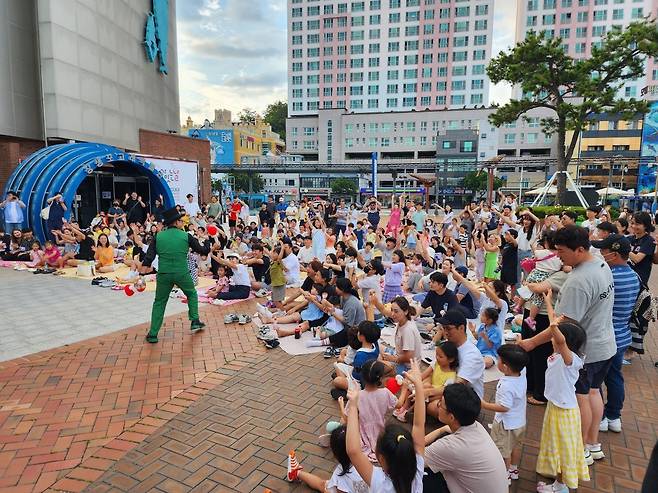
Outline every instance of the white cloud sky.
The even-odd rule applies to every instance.
[[[286,0],[176,0],[181,118],[183,122],[189,114],[196,123],[214,117],[214,109],[221,108],[232,110],[234,119],[242,108],[249,107],[262,113],[270,102],[287,99],[286,18]],[[495,0],[493,55],[514,44],[516,11],[516,0]],[[510,98],[511,88],[500,85],[491,88],[491,102],[504,103]]]

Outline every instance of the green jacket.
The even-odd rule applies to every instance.
[[[182,273],[189,272],[188,261],[188,254],[190,247],[194,252],[204,255],[209,254],[210,249],[209,245],[201,244],[196,238],[184,231],[174,227],[170,227],[156,234],[149,246],[143,265],[150,266],[157,255],[159,260],[158,263],[158,272],[163,273]]]

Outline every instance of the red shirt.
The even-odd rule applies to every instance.
[[[237,221],[239,213],[240,213],[242,206],[240,203],[232,203],[231,205],[231,209],[229,215],[229,219],[233,221]]]

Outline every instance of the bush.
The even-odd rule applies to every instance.
[[[569,210],[573,211],[578,215],[577,222],[579,224],[587,218],[585,208],[578,206],[534,206],[536,207],[531,207],[533,214],[540,219],[544,219],[548,215],[559,214],[565,210]],[[614,220],[618,217],[620,212],[619,209],[612,207],[610,210],[611,219]],[[530,207],[524,207],[521,209],[526,209]]]

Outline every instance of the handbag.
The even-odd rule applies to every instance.
[[[42,219],[47,220],[49,219],[50,207],[50,205],[47,206],[40,211],[40,215]]]
[[[77,268],[76,275],[79,277],[93,277],[95,274],[95,266],[94,262],[85,262],[78,265]]]
[[[521,268],[528,274],[536,268],[537,262],[547,260],[557,256],[557,252],[540,259],[534,257],[530,257],[523,259],[520,263]]]

